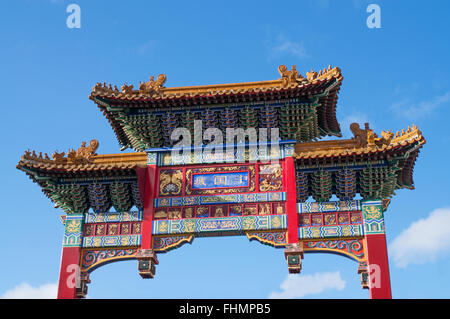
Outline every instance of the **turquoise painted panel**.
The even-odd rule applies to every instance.
[[[174,220],[159,220],[153,221],[153,235],[192,233],[196,234],[212,232],[231,232],[250,230],[281,230],[287,228],[287,218],[285,214],[281,215],[249,216],[240,217],[240,216],[217,218],[180,219]]]
[[[213,195],[211,196],[187,196],[183,197],[161,198],[156,198],[154,201],[154,207],[188,206],[195,205],[218,204],[245,203],[257,202],[280,201],[286,201],[286,192],[271,192],[269,193],[260,193],[238,194]]]

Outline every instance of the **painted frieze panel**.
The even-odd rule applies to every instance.
[[[99,223],[88,223],[84,224],[83,231],[82,247],[88,248],[105,247],[119,247],[136,246],[140,245],[141,235],[141,221],[106,222],[107,218],[99,218],[96,220],[102,220],[105,222]],[[113,220],[121,220],[117,218]]]
[[[63,247],[78,247],[81,245],[83,229],[83,220],[84,214],[72,214],[70,215],[66,215],[65,220],[65,229],[63,241]]]
[[[323,213],[301,214],[299,216],[299,227],[320,226],[340,225],[357,224],[363,224],[362,215],[360,211],[353,211],[351,212],[341,212]]]
[[[264,192],[269,191],[277,191],[282,189],[283,185],[283,179],[282,168],[281,164],[277,163],[275,164],[259,165],[259,190]]]
[[[135,246],[139,246],[141,242],[141,235],[119,235],[113,236],[107,235],[109,236],[99,236],[83,237],[83,243],[82,247],[85,248],[110,247],[120,247]]]
[[[286,192],[269,192],[267,193],[256,193],[234,194],[227,194],[196,196],[170,197],[166,198],[162,197],[154,199],[154,207],[190,206],[195,205],[222,204],[241,203],[264,202],[286,201]]]
[[[221,205],[207,205],[176,207],[159,207],[155,209],[154,218],[155,220],[162,219],[168,219],[213,218],[233,216],[260,215],[278,215],[285,214],[285,202],[264,202],[262,203],[247,203],[241,204],[241,203]]]
[[[298,203],[298,213],[308,213],[329,212],[348,211],[361,210],[361,204],[359,200],[348,200],[346,201],[342,201],[320,202],[310,202]]]
[[[85,223],[93,223],[114,222],[137,221],[142,221],[142,211],[131,211],[129,212],[114,212],[94,213],[90,212],[85,215]]]
[[[279,230],[286,229],[287,225],[287,220],[286,215],[254,215],[250,216],[241,216],[214,218],[181,219],[163,220],[157,220],[153,221],[153,234],[156,235],[185,234],[196,234],[216,232],[233,232],[234,234],[249,230]]]
[[[382,202],[380,201],[365,201],[362,205],[362,209],[364,224],[364,229],[366,234],[384,234],[385,232],[384,218]]]
[[[172,152],[159,152],[157,158],[151,157],[150,161],[150,154],[153,156],[157,153],[148,153],[148,163],[156,164],[160,166],[190,165],[195,164],[227,163],[234,162],[242,163],[251,161],[264,161],[264,162],[282,159],[288,156],[292,156],[294,152],[294,144],[285,144],[282,145],[264,148],[265,147],[237,147],[232,151],[227,150],[224,154],[217,154],[200,151],[184,152],[180,152],[174,156]]]
[[[355,237],[364,235],[363,226],[361,225],[338,225],[334,226],[322,226],[300,227],[299,230],[299,239],[308,239],[323,238],[346,237]]]
[[[182,191],[183,177],[183,171],[180,169],[164,169],[159,171],[159,196],[175,196],[180,195]]]
[[[304,213],[299,215],[299,238],[321,238],[338,237],[363,236],[363,220],[361,211],[349,211],[345,212],[339,211],[335,212],[313,213]]]

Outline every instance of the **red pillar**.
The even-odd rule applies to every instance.
[[[366,249],[368,266],[369,284],[369,293],[371,299],[392,299],[391,290],[387,246],[385,234],[373,234],[371,235],[366,235]]]
[[[65,221],[65,228],[61,258],[61,262],[57,298],[60,299],[73,299],[78,298],[77,293],[77,288],[80,288],[80,261],[82,241],[82,236],[84,217],[84,213],[66,214]]]
[[[288,236],[287,240],[289,244],[297,244],[299,240],[298,233],[298,216],[297,205],[296,182],[295,163],[293,157],[285,157],[285,175],[286,197],[287,227]]]
[[[60,269],[58,290],[57,299],[77,299],[76,291],[77,285],[79,282],[79,264],[81,249],[80,247],[63,247],[62,249],[61,264]]]
[[[368,268],[368,281],[370,296],[371,299],[392,299],[390,281],[388,257],[383,212],[381,200],[376,200],[372,201],[362,201],[362,207],[366,248],[366,252]]]
[[[138,182],[140,193],[145,195],[142,199],[144,204],[143,215],[142,229],[141,242],[141,249],[152,249],[152,227],[154,211],[153,201],[156,196],[157,170],[157,166],[153,164],[148,166],[144,169],[142,168],[138,168],[137,171],[139,183]]]

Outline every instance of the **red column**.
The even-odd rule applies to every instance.
[[[141,241],[141,249],[152,249],[152,226],[154,210],[153,202],[156,195],[157,169],[157,165],[148,165],[146,169],[138,168],[137,170],[139,182],[138,185],[139,185],[140,193],[144,195],[143,201],[144,205],[143,214],[142,230]]]
[[[392,299],[390,281],[388,257],[383,212],[381,200],[376,200],[372,201],[362,201],[362,207],[366,248],[366,252],[368,268],[368,281],[370,296],[371,299]]]
[[[368,266],[369,282],[369,291],[371,299],[392,299],[391,290],[389,268],[387,246],[385,234],[373,234],[371,235],[366,235],[366,249]]]
[[[63,247],[62,249],[61,264],[60,269],[58,290],[57,299],[74,299],[78,298],[76,292],[77,284],[79,284],[79,264],[81,249],[80,247]]]
[[[77,293],[77,288],[80,288],[80,261],[82,241],[82,237],[84,217],[85,217],[83,213],[75,213],[66,215],[65,220],[65,228],[63,242],[59,280],[57,299],[73,299],[78,298]]]
[[[285,178],[286,194],[287,198],[286,201],[287,223],[287,228],[288,236],[287,240],[289,244],[297,244],[299,240],[298,235],[298,218],[297,203],[296,184],[296,180],[295,163],[293,157],[285,157]]]

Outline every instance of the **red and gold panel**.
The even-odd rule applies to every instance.
[[[98,236],[103,236],[126,235],[133,235],[141,233],[141,222],[120,222],[116,223],[89,223],[84,225],[83,237]]]
[[[191,195],[214,195],[279,191],[283,189],[283,161],[276,163],[264,164],[260,163],[235,165],[231,164],[218,165],[214,164],[206,166],[188,166],[184,167],[158,168],[158,184],[157,197],[175,197]]]
[[[230,204],[210,205],[205,205],[181,207],[168,207],[156,208],[154,220],[165,219],[174,219],[211,218],[239,216],[262,215],[272,215],[276,214],[280,215],[285,213],[285,202],[265,202],[261,203]]]
[[[362,224],[362,213],[359,211],[354,211],[352,212],[344,212],[322,213],[305,213],[299,215],[299,227],[322,226],[348,225],[353,225]]]
[[[270,191],[277,191],[282,189],[283,185],[283,177],[282,166],[279,162],[275,164],[259,165],[259,190],[263,192]]]

